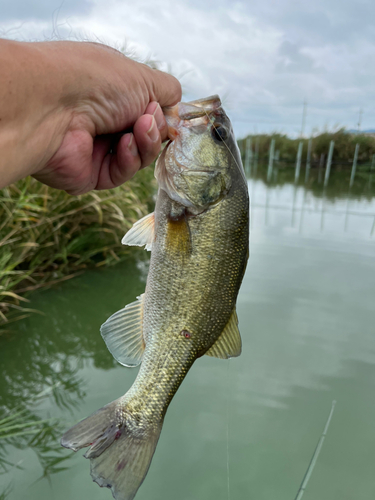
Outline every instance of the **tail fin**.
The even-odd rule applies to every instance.
[[[161,432],[162,422],[145,430],[140,428],[130,414],[124,412],[119,404],[119,400],[115,400],[68,430],[61,439],[62,446],[76,451],[81,448],[91,446],[84,456],[91,461],[90,469],[92,478],[99,486],[111,488],[113,496],[116,500],[132,500],[143,481],[147,473]]]

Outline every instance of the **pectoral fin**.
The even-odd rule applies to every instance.
[[[170,254],[176,254],[182,259],[191,255],[192,248],[190,230],[187,222],[185,217],[180,218],[182,219],[176,220],[169,220],[167,226],[166,251]]]
[[[145,346],[142,323],[143,319],[143,301],[144,293],[136,301],[126,306],[112,315],[101,327],[100,331],[108,349],[116,360],[121,364],[128,367],[134,367],[141,363]]]
[[[145,248],[147,250],[151,250],[154,241],[155,235],[155,229],[154,231],[155,220],[154,213],[151,213],[141,219],[135,223],[122,239],[122,244],[132,246],[141,246],[146,245]]]
[[[237,314],[235,308],[228,322],[223,331],[213,346],[205,353],[206,355],[223,359],[226,359],[239,356],[241,353],[241,339],[240,334],[238,328],[238,319]]]

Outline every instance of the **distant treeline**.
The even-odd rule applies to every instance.
[[[326,158],[329,150],[330,142],[334,141],[333,163],[344,163],[353,161],[356,144],[360,144],[359,149],[358,162],[371,162],[375,153],[375,136],[361,133],[354,134],[348,132],[343,128],[335,132],[324,132],[311,138],[312,140],[311,161],[318,163],[322,155]],[[303,151],[302,162],[306,158],[309,138],[297,139],[291,139],[287,135],[277,134],[260,134],[258,135],[250,135],[242,139],[238,141],[242,153],[243,159],[245,157],[246,141],[248,137],[251,139],[251,149],[253,157],[258,152],[258,159],[268,158],[269,154],[271,140],[275,139],[274,158],[287,162],[295,162],[299,143],[303,141]]]

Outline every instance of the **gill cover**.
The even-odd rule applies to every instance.
[[[167,192],[170,198],[186,207],[193,213],[199,213],[220,200],[229,190],[231,186],[230,166],[231,162],[231,150],[234,140],[231,124],[222,108],[218,95],[186,103],[179,103],[175,106],[163,110],[168,124],[169,136],[171,140],[157,161],[155,175],[161,188]]]

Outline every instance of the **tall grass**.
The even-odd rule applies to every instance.
[[[4,330],[4,326],[31,313],[25,293],[63,281],[77,275],[89,266],[99,266],[116,262],[129,250],[121,244],[121,238],[133,223],[148,212],[153,192],[153,171],[149,168],[138,173],[135,178],[116,189],[93,192],[74,197],[64,192],[50,188],[29,177],[0,191],[0,332]]]

